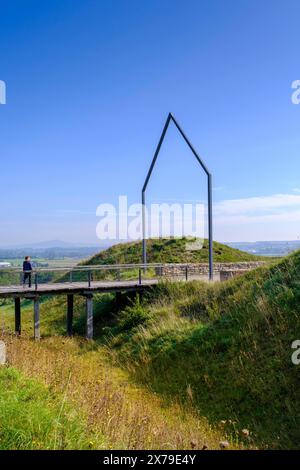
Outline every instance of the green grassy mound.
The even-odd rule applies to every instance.
[[[187,239],[188,238],[174,239],[147,239],[147,259],[148,263],[208,263],[208,241],[204,239],[203,243],[195,238]],[[142,262],[142,245],[140,241],[115,245],[80,263],[80,266],[89,265],[93,265],[138,264]],[[232,262],[266,261],[270,262],[270,258],[257,256],[238,250],[217,242],[213,242],[214,261],[219,263]],[[94,280],[107,279],[107,280],[120,279],[138,279],[138,268],[127,268],[117,271],[112,269],[99,271],[95,270],[92,274]],[[72,281],[87,281],[88,277],[88,272],[83,270],[80,272],[76,271],[72,273]],[[156,276],[154,268],[150,267],[142,273],[144,278],[150,278]],[[58,281],[67,281],[70,277],[70,273],[58,277]]]
[[[196,239],[187,240],[186,238],[177,239],[177,237],[172,239],[147,239],[147,258],[149,263],[195,263],[208,262],[208,241],[204,240],[202,249],[192,250],[188,249]],[[95,265],[100,264],[134,264],[141,263],[142,257],[142,245],[140,241],[115,245],[97,254],[83,264]],[[213,242],[214,260],[217,262],[231,262],[248,261],[263,260],[263,257],[257,256],[238,250],[217,242]]]

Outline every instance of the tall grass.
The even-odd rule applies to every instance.
[[[9,362],[24,374],[43,382],[56,397],[64,394],[67,403],[75,409],[80,409],[88,423],[88,432],[97,435],[104,436],[107,448],[122,449],[190,449],[207,447],[211,449],[219,449],[219,443],[224,437],[223,429],[212,429],[205,418],[200,417],[195,414],[192,407],[181,407],[175,399],[167,406],[156,393],[152,393],[146,388],[137,386],[126,372],[110,365],[104,347],[77,338],[67,339],[56,337],[45,339],[38,344],[26,338],[19,339],[7,334],[3,337],[7,344]],[[95,448],[99,447],[99,441],[91,443]]]
[[[184,285],[165,284],[148,299],[144,300],[144,308],[147,321],[124,332],[120,326],[113,329],[108,344],[108,350],[114,363],[129,371],[136,381],[149,387],[169,402],[176,399],[184,406],[189,404],[191,396],[194,408],[202,416],[206,416],[213,427],[222,421],[226,423],[225,429],[245,445],[256,445],[266,448],[299,448],[300,401],[298,393],[299,371],[291,362],[291,342],[300,337],[300,252],[269,268],[261,268],[227,283],[207,285],[196,282]],[[250,432],[250,437],[242,432],[246,427]]]
[[[96,303],[96,342],[87,343],[79,338],[68,339],[57,336],[48,338],[37,344],[25,338],[20,340],[6,333],[10,363],[28,376],[38,378],[59,395],[67,390],[66,400],[83,410],[92,432],[103,434],[109,446],[122,449],[193,448],[206,446],[217,449],[222,438],[229,437],[232,446],[270,448],[299,448],[300,434],[299,428],[300,402],[298,394],[299,373],[297,367],[291,364],[291,342],[300,337],[300,252],[272,266],[258,269],[226,283],[207,284],[199,282],[177,283],[163,283],[146,296],[117,309],[112,296],[100,297]],[[43,333],[48,335],[65,333],[65,319],[66,305],[56,298],[44,303],[41,308]],[[83,332],[84,313],[83,304],[79,300],[76,304],[75,324],[77,333]],[[32,321],[32,307],[28,304],[28,329]],[[25,304],[24,325],[26,330],[27,308]]]
[[[80,413],[66,402],[63,395],[54,395],[43,385],[36,380],[26,378],[20,372],[13,368],[1,367],[0,372],[0,414],[1,418],[0,429],[0,450],[12,449],[17,450],[50,449],[54,450],[73,449],[89,449],[96,440],[98,448],[105,448],[104,439],[98,433],[97,438],[87,431],[86,423]]]

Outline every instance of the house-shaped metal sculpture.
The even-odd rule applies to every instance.
[[[202,160],[199,156],[194,148],[177,122],[173,115],[169,113],[153,158],[144,183],[142,190],[142,229],[143,239],[142,243],[143,263],[147,264],[146,238],[145,201],[145,195],[148,184],[165,136],[170,123],[172,121],[195,157],[207,176],[208,209],[208,230],[209,252],[209,279],[213,280],[213,244],[212,221],[212,178],[211,174]]]

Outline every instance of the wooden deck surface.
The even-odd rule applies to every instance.
[[[87,282],[75,282],[71,283],[67,282],[61,283],[38,284],[37,290],[33,284],[31,288],[27,286],[23,287],[22,285],[4,286],[0,286],[0,298],[11,297],[24,297],[55,294],[80,294],[114,292],[119,291],[142,290],[158,284],[158,279],[145,279],[139,284],[138,280],[116,281],[92,281],[90,287],[89,287]]]

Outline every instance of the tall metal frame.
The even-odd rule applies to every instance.
[[[148,184],[154,167],[163,142],[170,123],[172,121],[195,157],[207,176],[208,209],[208,229],[209,251],[209,279],[213,281],[213,246],[212,201],[212,176],[208,169],[192,145],[174,117],[171,113],[169,113],[166,121],[158,144],[142,189],[142,233],[143,237],[142,244],[142,249],[143,263],[147,264],[146,232],[146,225],[145,220],[146,216],[145,209],[145,195]]]

